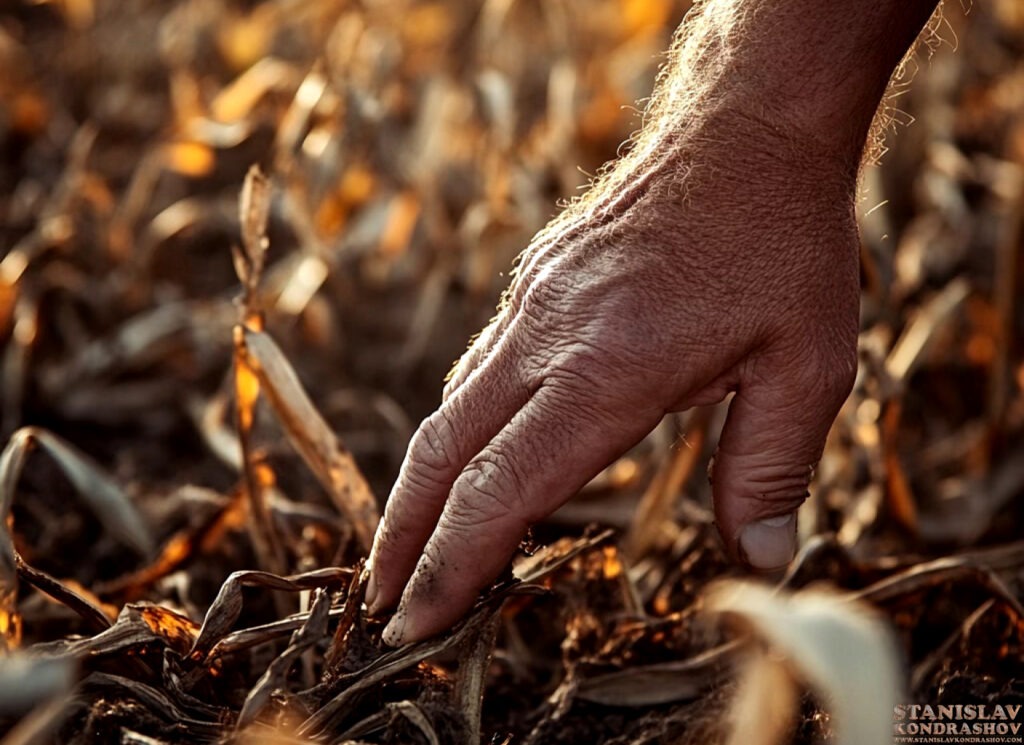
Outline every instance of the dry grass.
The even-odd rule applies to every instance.
[[[433,408],[451,360],[491,313],[514,255],[635,128],[632,104],[650,92],[658,59],[688,3],[669,0],[304,1],[147,3],[142,0],[11,3],[0,12],[0,420],[6,444],[0,463],[0,744],[59,742],[645,743],[726,741],[736,655],[751,644],[744,631],[705,615],[710,582],[737,574],[716,543],[703,474],[724,415],[721,406],[671,418],[536,532],[515,570],[451,634],[398,651],[381,647],[380,620],[363,616],[361,562],[414,422]],[[948,8],[961,50],[940,49],[898,104],[918,122],[900,132],[881,168],[865,172],[862,363],[856,387],[837,422],[802,520],[804,549],[781,584],[790,591],[823,580],[888,620],[908,669],[904,685],[913,701],[1021,703],[1024,576],[1024,394],[1022,218],[1024,205],[1024,16],[1015,0],[974,7],[969,24]],[[811,742],[832,732],[818,689],[814,674],[796,677],[796,742]],[[782,680],[770,665],[758,679]]]

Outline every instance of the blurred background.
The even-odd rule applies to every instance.
[[[139,561],[103,528],[104,516],[74,506],[73,484],[42,457],[27,462],[12,509],[15,543],[27,562],[96,591],[108,603],[148,597],[200,618],[227,572],[254,563],[245,541],[214,541],[206,530],[239,488],[232,419],[232,329],[240,290],[230,248],[240,244],[238,196],[247,168],[258,162],[273,182],[267,263],[259,295],[267,325],[317,408],[352,454],[378,499],[385,498],[415,424],[439,403],[443,375],[494,310],[515,255],[634,131],[673,31],[690,5],[679,0],[180,0],[8,0],[0,10],[0,421],[4,441],[26,424],[47,429],[82,451],[137,503],[160,546],[173,536],[200,536],[147,582],[118,583]],[[1024,527],[1024,223],[1024,5],[1017,0],[952,1],[890,100],[893,119],[879,166],[864,169],[861,201],[863,300],[860,374],[837,422],[800,524],[804,542],[817,552],[801,564],[794,585],[823,578],[854,588],[929,558],[1018,541]],[[610,468],[536,534],[542,540],[578,534],[593,521],[616,528],[636,601],[656,617],[686,612],[708,579],[732,572],[713,537],[705,472],[725,410],[715,407],[668,418],[642,445]],[[329,501],[270,422],[253,435],[274,480],[291,570],[355,561],[360,552],[343,526],[326,526]],[[953,632],[987,598],[973,585],[948,597],[951,584],[922,587],[894,614],[913,660]],[[959,671],[984,695],[1021,684],[1001,661],[1019,647],[1020,621],[1007,611],[983,628],[1007,646],[992,672],[969,653],[981,643],[967,635]],[[48,640],[75,627],[29,599],[23,611],[25,641]],[[998,571],[1008,594],[1020,598],[1023,562],[1017,557]],[[919,680],[923,693],[949,684],[932,665]],[[222,520],[217,537],[240,529]]]

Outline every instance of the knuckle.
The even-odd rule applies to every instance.
[[[522,285],[522,289],[519,293],[519,310],[525,317],[539,321],[547,321],[552,318],[559,318],[568,312],[566,300],[570,295],[573,288],[570,278],[566,277],[564,272],[558,270],[556,266],[549,265],[535,270],[530,279]]]
[[[522,261],[514,270],[512,280],[504,292],[500,306],[502,309],[509,308],[514,311],[522,307],[526,295],[533,285],[539,272],[536,260],[524,254]]]
[[[409,452],[409,459],[419,477],[434,481],[443,481],[445,477],[457,464],[457,458],[454,449],[455,430],[449,414],[442,408],[432,414],[422,422],[411,442]]]
[[[519,308],[528,292],[536,285],[546,265],[550,263],[554,251],[559,244],[556,236],[552,235],[538,236],[519,256],[514,267],[510,284],[504,296],[504,305],[510,305],[515,309]]]
[[[522,480],[511,458],[496,452],[480,456],[467,466],[453,486],[450,502],[450,514],[454,523],[465,525],[476,526],[523,512],[525,505],[522,493]]]
[[[586,391],[592,399],[603,387],[600,372],[600,366],[593,361],[591,353],[579,344],[573,344],[554,359],[544,381],[545,385],[557,393],[557,398],[565,401],[567,405],[577,402]],[[548,403],[549,408],[557,405],[552,401]]]
[[[797,509],[808,496],[808,486],[813,475],[813,466],[805,462],[800,464],[787,457],[785,452],[778,453],[763,453],[758,456],[746,458],[742,464],[736,464],[730,484],[720,484],[718,478],[719,472],[727,472],[725,468],[716,469],[715,485],[724,488],[739,497],[771,504],[787,512]]]
[[[638,375],[629,363],[613,354],[584,342],[576,342],[556,358],[544,378],[544,385],[553,391],[545,402],[549,414],[557,415],[557,419],[579,425],[587,423],[596,417],[603,418],[616,417],[627,412],[635,412],[645,404],[651,394],[638,392],[636,385]]]

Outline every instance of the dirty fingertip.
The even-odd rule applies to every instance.
[[[408,615],[404,607],[400,607],[389,622],[385,627],[382,636],[384,643],[391,647],[400,647],[406,643],[405,632],[406,623]]]

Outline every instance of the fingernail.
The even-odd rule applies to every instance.
[[[400,607],[385,628],[382,634],[383,641],[390,647],[397,647],[402,646],[407,616],[405,609]]]
[[[753,569],[763,571],[777,570],[786,566],[794,556],[796,548],[796,514],[791,514],[764,519],[744,526],[740,531],[738,544],[742,559]]]
[[[379,593],[379,587],[376,574],[370,569],[364,600],[367,607],[367,611],[369,615],[374,615],[380,610],[376,607],[376,603]]]

